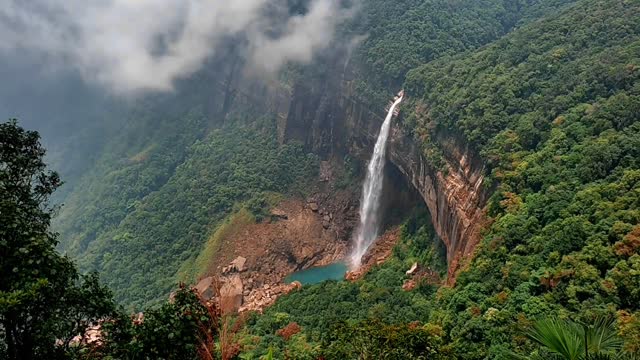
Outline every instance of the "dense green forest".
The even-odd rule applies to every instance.
[[[112,116],[124,116],[113,123],[122,125],[104,133],[109,139],[100,138],[100,150],[93,166],[83,167],[71,160],[66,166],[75,169],[62,174],[76,175],[69,184],[62,186],[56,199],[65,204],[53,222],[54,229],[60,233],[60,249],[75,258],[83,270],[98,270],[116,293],[116,298],[129,306],[136,307],[165,298],[176,281],[191,279],[198,273],[191,265],[211,233],[226,215],[233,211],[234,205],[247,201],[264,191],[287,192],[291,186],[301,188],[300,184],[284,174],[308,175],[307,158],[292,144],[286,149],[276,149],[274,124],[256,127],[252,122],[265,123],[263,110],[240,105],[231,115],[211,112],[211,103],[222,102],[207,97],[227,73],[211,74],[205,71],[180,82],[176,94],[158,95],[139,99],[136,105]],[[483,2],[409,1],[394,2],[382,1],[367,1],[355,17],[340,30],[343,38],[366,33],[367,38],[353,55],[359,87],[358,96],[382,104],[402,83],[403,75],[412,68],[446,55],[460,53],[487,44],[516,27],[553,11],[569,1],[492,1]],[[324,82],[331,67],[322,58],[311,66],[300,67],[290,81]],[[227,69],[228,58],[214,60],[209,66]],[[249,139],[257,128],[264,137],[245,143],[237,143]],[[244,134],[237,133],[241,123],[249,126]],[[300,169],[291,168],[288,159],[300,164]],[[209,132],[225,124],[214,136]],[[267,179],[248,179],[260,175]],[[251,157],[257,161],[244,164]],[[53,165],[61,163],[54,158]],[[273,170],[263,175],[265,169]]]
[[[295,191],[291,186],[311,176],[316,168],[314,156],[306,154],[299,145],[290,144],[280,147],[276,140],[274,119],[268,117],[259,119],[239,114],[226,124],[198,140],[198,132],[206,128],[205,118],[194,111],[178,120],[164,122],[169,128],[156,126],[156,133],[149,134],[151,141],[131,140],[136,142],[129,146],[120,139],[118,145],[127,148],[128,158],[117,157],[103,161],[109,167],[95,175],[100,177],[100,181],[92,182],[90,205],[84,203],[78,209],[68,209],[61,216],[73,217],[73,228],[60,230],[63,235],[74,234],[73,242],[66,244],[67,251],[83,254],[79,263],[83,267],[100,271],[106,284],[116,290],[116,299],[123,303],[140,307],[150,301],[158,300],[159,295],[167,296],[178,281],[193,280],[205,269],[192,269],[195,259],[204,246],[208,237],[225,217],[246,204],[256,214],[268,205],[265,193]],[[70,198],[68,207],[79,203]]]
[[[427,297],[421,297],[422,290],[410,295],[398,293],[410,260],[400,265],[393,259],[357,283],[327,283],[282,299],[254,324],[251,333],[263,336],[263,341],[273,343],[274,328],[287,321],[299,323],[310,342],[327,346],[330,325],[340,320],[355,325],[368,318],[394,325],[416,320],[442,337],[444,353],[466,359],[505,359],[515,351],[527,354],[533,350],[523,330],[537,318],[551,314],[587,322],[599,315],[616,317],[628,351],[638,351],[640,320],[638,233],[640,220],[640,12],[638,2],[612,1],[583,1],[547,18],[532,23],[475,52],[446,57],[409,71],[404,85],[415,111],[404,118],[404,126],[420,141],[429,142],[439,130],[462,134],[490,167],[485,186],[499,185],[488,206],[492,223],[471,266],[460,274],[455,287],[427,290]],[[325,304],[328,313],[318,313],[317,303]],[[296,343],[281,343],[282,352]],[[384,290],[395,285],[395,291]]]
[[[446,262],[441,242],[437,239],[425,209],[418,208],[402,227],[401,242],[395,247],[393,257],[358,281],[330,281],[308,287],[280,299],[261,316],[257,316],[250,320],[245,336],[248,343],[255,344],[257,338],[258,344],[245,346],[248,354],[263,354],[270,347],[275,350],[276,358],[284,358],[285,354],[294,358],[305,359],[314,359],[324,354],[330,358],[342,358],[338,353],[328,356],[333,351],[345,351],[337,347],[343,347],[351,340],[347,334],[347,329],[356,329],[371,321],[370,327],[379,329],[390,324],[401,325],[428,318],[432,305],[430,301],[436,290],[436,285],[423,282],[415,290],[410,292],[402,290],[406,270],[416,261],[435,269],[440,269],[440,276],[446,275]],[[276,331],[293,322],[305,330],[286,342],[282,336],[276,335]],[[433,341],[433,345],[443,345],[438,340],[441,336],[436,328],[431,328],[423,334]],[[398,337],[405,336],[399,331]],[[367,341],[365,332],[363,341]],[[419,344],[416,349],[422,348]]]
[[[356,70],[359,96],[373,103],[385,103],[391,95],[401,88],[408,71],[438,58],[475,49],[494,41],[515,28],[549,14],[566,5],[575,2],[571,0],[549,0],[545,1],[513,0],[456,1],[440,0],[405,0],[399,1],[369,0],[364,3],[357,17],[346,26],[345,33],[365,34],[365,38],[354,54],[354,62],[358,63]]]
[[[276,115],[241,103],[222,113],[211,111],[211,84],[220,78],[198,73],[180,83],[175,93],[140,99],[134,107],[113,106],[113,112],[99,116],[119,118],[108,125],[90,124],[69,139],[108,136],[52,153],[50,160],[72,178],[66,190],[56,173],[47,170],[38,135],[10,122],[0,124],[0,204],[1,214],[0,354],[13,359],[25,358],[328,359],[598,359],[631,358],[640,354],[640,3],[636,0],[452,0],[363,0],[356,15],[339,29],[338,43],[359,35],[360,42],[351,59],[359,97],[372,104],[384,104],[400,87],[406,91],[400,123],[436,169],[447,171],[437,141],[442,134],[462,139],[485,163],[484,187],[492,191],[486,208],[487,226],[471,263],[459,272],[454,286],[442,286],[447,275],[446,253],[434,230],[428,211],[419,205],[402,224],[400,239],[390,258],[357,281],[329,281],[284,295],[263,313],[240,318],[222,318],[214,305],[202,302],[194,292],[182,286],[171,303],[166,299],[180,281],[193,282],[204,270],[198,255],[208,254],[207,240],[226,219],[244,208],[259,219],[272,204],[273,194],[305,197],[309,181],[316,178],[320,160],[300,143],[278,143]],[[312,88],[334,71],[330,56],[320,57],[310,66],[287,66],[285,87],[300,81]],[[72,345],[72,338],[84,328],[107,318],[102,345]],[[415,262],[436,272],[441,281],[422,281],[411,291],[403,290],[407,269]],[[130,321],[133,310],[146,313],[142,324]],[[291,1],[289,6],[305,8],[306,1]]]

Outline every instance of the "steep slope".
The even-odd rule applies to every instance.
[[[476,1],[458,0],[454,1],[444,0],[404,0],[398,1],[371,0],[364,2],[357,18],[347,27],[349,31],[363,35],[362,45],[355,50],[351,59],[347,58],[345,65],[355,65],[358,96],[373,104],[385,103],[401,86],[408,71],[438,58],[476,49],[493,41],[508,33],[514,29],[575,2],[571,0],[547,0],[543,1],[521,0],[488,0]]]
[[[332,70],[304,73],[305,81],[298,82],[294,88],[289,112],[279,126],[284,141],[302,141],[308,149],[324,157],[342,157],[348,154],[364,160],[368,159],[392,89],[401,87],[401,78],[413,66],[449,55],[463,52],[479,47],[496,39],[508,32],[573,3],[569,1],[519,2],[515,1],[457,2],[430,1],[424,2],[403,1],[395,3],[373,1],[363,6],[362,16],[353,22],[351,30],[356,31],[365,23],[368,30],[366,38],[353,56],[347,51],[346,59],[339,57],[319,60],[319,68],[328,67]],[[491,187],[484,184],[485,165],[475,148],[470,147],[468,141],[452,131],[438,130],[429,142],[422,137],[413,138],[413,131],[394,126],[390,149],[390,161],[398,168],[421,195],[428,207],[437,233],[447,246],[450,267],[449,282],[453,283],[458,269],[466,265],[480,239],[480,232],[485,220],[483,212]],[[406,110],[403,115],[409,123],[415,120]]]
[[[416,99],[418,111],[406,123],[417,135],[429,139],[436,129],[456,129],[483,156],[491,172],[488,181],[495,181],[500,185],[490,201],[489,212],[494,221],[483,241],[482,249],[453,290],[444,292],[437,303],[446,310],[432,314],[432,319],[451,331],[450,336],[469,358],[481,358],[489,354],[496,356],[505,348],[517,346],[517,341],[508,345],[496,340],[495,333],[507,333],[522,325],[527,319],[552,312],[581,314],[585,319],[597,313],[638,312],[638,299],[627,289],[639,280],[631,269],[637,267],[638,249],[634,240],[640,218],[639,188],[640,150],[640,8],[637,2],[603,1],[584,1],[571,9],[522,29],[475,54],[433,63],[408,74],[406,88]],[[491,309],[491,321],[480,316]]]
[[[201,141],[189,146],[184,158],[162,186],[133,203],[130,212],[122,218],[118,225],[100,234],[88,244],[83,257],[83,265],[90,261],[101,272],[106,283],[116,290],[117,300],[129,304],[140,306],[169,292],[180,279],[179,270],[191,273],[189,269],[217,224],[237,206],[246,201],[251,210],[260,212],[267,203],[262,193],[269,191],[284,192],[301,177],[307,177],[315,171],[314,158],[305,155],[301,148],[294,145],[278,146],[271,120],[258,121],[251,119],[252,124],[244,125],[239,120],[213,132]]]
[[[61,235],[61,248],[79,261],[84,270],[105,270],[103,276],[119,295],[119,300],[128,303],[140,294],[145,301],[162,297],[176,280],[176,267],[161,267],[163,261],[179,263],[197,253],[207,237],[201,234],[186,252],[180,244],[160,256],[136,247],[135,261],[129,261],[130,243],[146,237],[124,229],[132,226],[133,214],[155,193],[163,190],[189,156],[194,143],[205,138],[210,130],[238,118],[228,114],[272,114],[277,121],[277,138],[283,142],[302,140],[306,149],[324,157],[341,160],[351,151],[366,158],[369,134],[363,135],[358,129],[376,129],[375,117],[351,113],[353,121],[349,125],[343,112],[357,109],[342,105],[337,113],[329,104],[338,103],[353,95],[370,100],[359,106],[382,110],[384,105],[370,106],[371,101],[378,98],[386,99],[388,93],[400,86],[404,73],[414,66],[443,56],[476,48],[496,39],[521,24],[571,2],[567,0],[543,1],[500,0],[474,1],[426,1],[405,0],[398,2],[376,0],[363,3],[358,16],[342,28],[334,50],[322,55],[312,66],[290,67],[291,73],[284,73],[282,82],[258,83],[244,79],[241,57],[232,41],[201,71],[179,83],[175,93],[136,99],[134,107],[113,124],[125,124],[108,133],[109,139],[100,141],[94,165],[74,170],[84,176],[73,181],[61,198],[65,204],[54,224]],[[166,234],[180,234],[179,228],[199,227],[202,219],[185,218],[183,223],[165,224],[161,233],[153,235],[171,244]],[[369,35],[356,53],[346,40],[357,34]],[[151,273],[150,282],[160,281],[163,285],[151,285],[149,290],[130,290],[148,285],[137,272]],[[358,81],[349,81],[349,94],[344,93],[341,81],[345,75]],[[350,127],[348,138],[340,138],[340,131],[333,132],[334,124],[338,128]],[[193,198],[194,206],[209,207],[208,199]],[[136,265],[137,260],[142,264],[155,263],[160,272]],[[152,214],[136,215],[137,222],[145,223]],[[184,209],[178,207],[162,208],[160,212],[174,211],[179,213]],[[175,189],[177,195],[190,189]],[[352,139],[360,145],[352,146]],[[206,168],[211,165],[197,163]],[[126,270],[118,269],[121,263]]]
[[[306,289],[294,296],[295,301],[285,299],[255,325],[256,334],[268,334],[280,319],[301,324],[307,337],[304,342],[330,344],[341,339],[324,335],[336,318],[322,319],[311,304],[340,298],[342,308],[358,305],[357,314],[341,313],[340,321],[357,321],[370,316],[390,322],[421,321],[448,345],[439,350],[464,359],[504,359],[513,351],[529,354],[534,350],[521,331],[537,317],[555,315],[588,321],[596,315],[616,316],[628,350],[637,350],[640,321],[639,275],[640,169],[640,3],[632,1],[581,1],[576,5],[528,25],[475,52],[440,59],[409,72],[404,88],[412,101],[404,105],[402,130],[421,146],[421,155],[430,168],[415,173],[444,177],[452,171],[447,144],[462,142],[456,147],[476,155],[486,167],[479,172],[486,176],[479,186],[493,193],[488,203],[489,222],[474,259],[461,271],[454,287],[443,287],[425,300],[420,294],[430,293],[427,286],[412,297],[396,293],[406,278],[404,271],[421,256],[403,254],[400,248],[395,259],[352,287],[346,284],[327,284]],[[419,245],[408,242],[407,247],[414,250]],[[283,343],[281,349],[298,345]],[[361,307],[370,309],[365,316]],[[408,231],[404,241],[412,238]]]
[[[369,101],[385,97],[392,87],[400,86],[404,75],[408,70],[425,62],[432,62],[426,67],[412,72],[406,84],[417,110],[403,112],[404,128],[395,126],[389,158],[421,194],[430,211],[435,230],[447,247],[451,282],[459,268],[467,264],[479,240],[484,218],[483,209],[493,185],[493,177],[485,181],[486,171],[496,169],[492,161],[477,144],[477,139],[460,127],[451,126],[456,120],[437,126],[432,108],[440,105],[428,101],[429,94],[420,102],[425,84],[431,89],[442,85],[438,79],[448,55],[476,49],[519,27],[530,28],[525,25],[574,1],[504,1],[480,2],[404,1],[392,4],[384,1],[372,1],[365,4],[359,17],[344,30],[350,34],[367,32],[369,36],[353,56],[346,50],[319,60],[320,69],[303,69],[290,93],[285,85],[247,86],[238,75],[239,70],[228,62],[203,72],[207,76],[186,80],[177,94],[146,103],[131,119],[123,131],[127,139],[115,138],[107,144],[104,155],[71,195],[57,222],[57,229],[61,232],[63,249],[81,261],[84,269],[103,269],[108,281],[126,302],[143,293],[139,304],[163,295],[177,278],[178,265],[192,260],[219,221],[214,219],[206,231],[199,229],[196,241],[175,240],[179,245],[149,259],[144,247],[135,247],[138,256],[132,261],[131,235],[136,221],[144,225],[153,214],[138,212],[141,205],[163,191],[189,156],[192,144],[206,137],[209,130],[225,121],[229,112],[263,111],[274,115],[277,120],[277,138],[283,143],[302,141],[306,151],[312,151],[325,158],[340,159],[349,154],[366,159],[382,105],[371,106]],[[139,244],[173,243],[167,234],[183,233],[175,228],[202,227],[202,220],[187,217],[178,222],[164,224],[162,232],[154,227],[145,228],[156,240],[143,240]],[[136,262],[154,264],[153,278],[149,289],[131,293],[133,288],[149,286],[139,276],[131,283],[128,271],[139,272]],[[194,207],[211,205],[200,197],[192,199]],[[160,212],[182,211],[182,205],[170,208],[158,208]],[[465,55],[455,58],[466,69]],[[134,239],[149,239],[150,235],[136,234]],[[175,266],[161,267],[164,261],[175,262]],[[336,76],[327,76],[328,70],[340,68],[344,71],[331,71]],[[176,197],[189,190],[176,188]],[[459,90],[447,94],[458,99]],[[193,166],[211,167],[202,161]],[[458,81],[465,76],[452,74]],[[126,270],[117,269],[124,262]]]

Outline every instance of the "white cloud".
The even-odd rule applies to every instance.
[[[30,54],[41,54],[57,64],[69,65],[78,69],[86,80],[95,82],[119,93],[126,93],[144,90],[170,90],[175,79],[188,75],[198,70],[224,38],[241,33],[248,34],[250,60],[261,69],[275,71],[286,61],[309,61],[316,51],[327,46],[332,38],[337,24],[351,14],[337,6],[337,0],[312,0],[307,14],[283,18],[275,37],[266,35],[273,25],[265,14],[268,6],[283,7],[283,0],[43,0],[34,1],[11,0],[0,8],[0,52],[25,51]]]

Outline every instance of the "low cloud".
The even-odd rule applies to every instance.
[[[281,35],[276,37],[267,37],[261,32],[255,32],[250,37],[252,41],[251,51],[253,65],[268,71],[276,71],[285,61],[310,62],[316,50],[327,47],[334,36],[335,29],[338,24],[353,14],[353,9],[348,10],[340,9],[335,1],[316,1],[311,4],[308,12],[304,15],[296,16],[289,18]]]
[[[101,85],[117,93],[126,93],[150,90],[171,90],[175,80],[197,71],[222,42],[229,37],[241,35],[246,37],[248,61],[261,70],[273,72],[289,61],[308,62],[317,51],[328,46],[333,38],[336,26],[351,15],[352,11],[340,7],[337,0],[310,0],[307,11],[303,14],[289,15],[286,11],[286,0],[43,0],[36,1],[10,0],[0,8],[0,52],[13,55],[20,54],[42,56],[53,66],[71,66],[80,71],[85,80]],[[280,15],[274,23],[273,12]]]

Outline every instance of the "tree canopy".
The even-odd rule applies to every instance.
[[[0,279],[0,334],[2,341],[0,352],[10,359],[64,358],[71,352],[70,343],[74,337],[83,335],[89,326],[114,313],[115,306],[111,299],[111,291],[99,284],[97,274],[80,275],[70,259],[57,253],[55,248],[57,244],[56,235],[50,231],[49,225],[53,211],[48,202],[52,193],[62,183],[55,172],[47,171],[43,158],[45,151],[40,144],[38,133],[20,128],[15,120],[0,124],[0,225]]]

